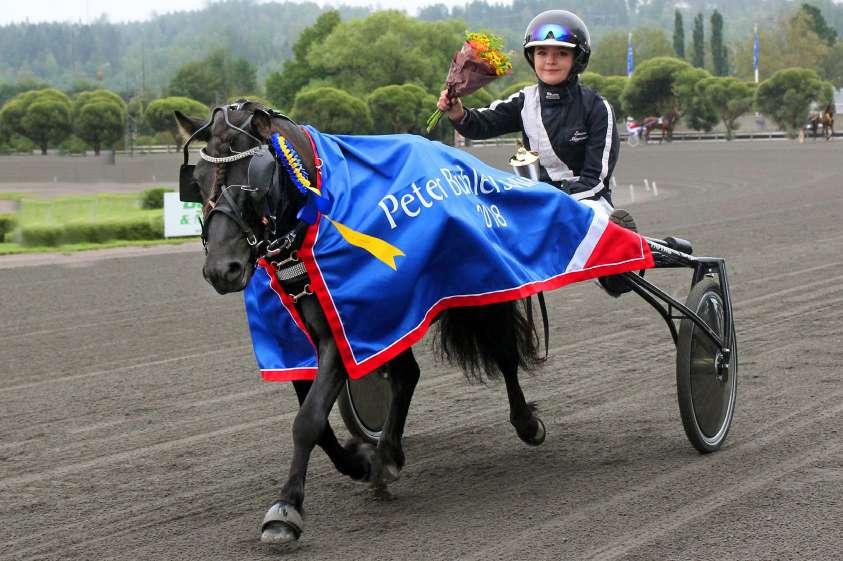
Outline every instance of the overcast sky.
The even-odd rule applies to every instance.
[[[27,21],[31,22],[58,21],[87,22],[95,19],[105,13],[111,22],[147,20],[154,11],[160,14],[175,11],[202,9],[209,0],[135,0],[131,1],[97,0],[0,0],[0,24]],[[440,3],[450,6],[466,4],[468,0],[343,0],[342,4],[364,6],[370,5],[385,9],[393,8],[402,9],[412,14],[421,6]],[[314,0],[319,5],[336,5],[341,2],[335,0]],[[494,3],[510,3],[506,0],[494,0]]]

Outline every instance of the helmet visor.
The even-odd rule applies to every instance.
[[[525,48],[540,45],[555,45],[575,48],[577,45],[575,37],[568,28],[562,25],[554,23],[549,23],[535,27],[527,38]]]

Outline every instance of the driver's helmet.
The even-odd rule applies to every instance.
[[[588,64],[591,50],[589,32],[583,21],[573,13],[565,10],[548,10],[537,15],[527,26],[523,43],[523,49],[524,55],[531,67],[534,67],[533,48],[540,45],[549,46],[560,46],[574,49],[574,61],[570,72],[575,75],[582,73]]]

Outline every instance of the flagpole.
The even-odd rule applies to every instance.
[[[753,56],[754,78],[756,85],[759,81],[759,46],[758,27],[756,23],[754,26],[754,33]]]

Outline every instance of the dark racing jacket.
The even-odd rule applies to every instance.
[[[521,130],[524,143],[530,150],[538,152],[542,168],[542,180],[554,184],[577,199],[604,198],[611,204],[611,190],[609,184],[619,153],[619,137],[612,108],[606,100],[589,88],[579,84],[577,78],[558,86],[549,86],[541,82],[523,89],[506,99],[493,102],[489,107],[480,109],[467,109],[462,121],[452,123],[458,132],[469,139],[483,139]]]

